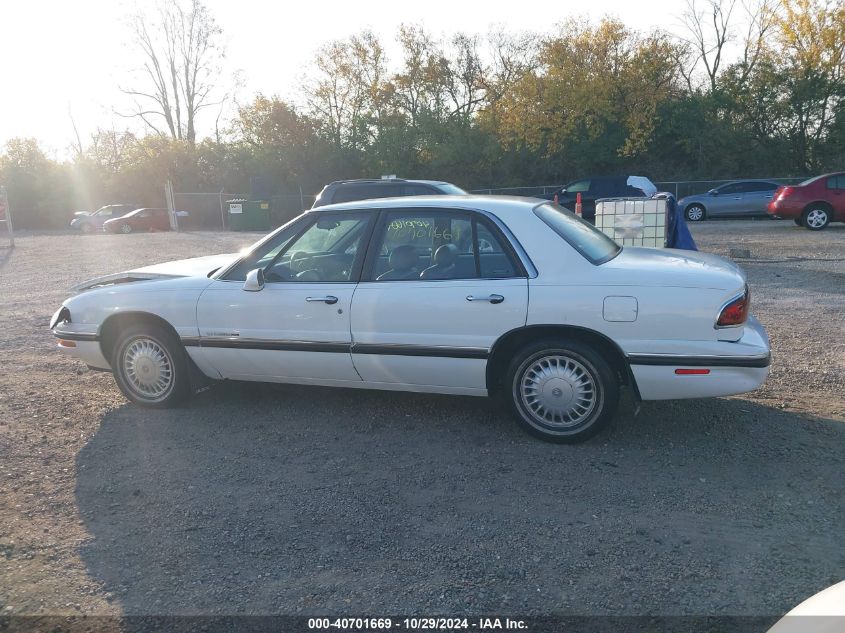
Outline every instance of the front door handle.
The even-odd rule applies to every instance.
[[[322,297],[307,297],[306,300],[308,302],[323,302],[327,304],[332,305],[338,302],[338,298],[335,296],[330,295]]]
[[[468,295],[466,298],[467,301],[487,301],[493,304],[498,304],[503,302],[505,298],[501,295],[497,294],[492,294],[487,297],[476,297],[472,295]]]

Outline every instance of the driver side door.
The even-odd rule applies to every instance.
[[[350,305],[360,270],[372,220],[370,212],[347,212],[330,214],[316,213],[286,234],[284,229],[272,240],[260,246],[220,279],[214,281],[202,294],[197,305],[198,344],[204,357],[224,378],[299,383],[332,384],[361,380],[351,361]],[[265,283],[259,291],[243,290],[246,273],[255,268],[264,270]]]

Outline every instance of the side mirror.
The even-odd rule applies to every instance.
[[[261,291],[264,287],[265,283],[263,269],[259,268],[250,271],[247,275],[243,286],[243,290],[253,292]]]

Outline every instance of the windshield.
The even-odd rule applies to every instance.
[[[99,209],[92,214],[92,215],[96,216],[101,215],[112,215],[112,207],[110,206],[104,206]]]
[[[594,264],[599,265],[612,259],[621,251],[621,247],[613,240],[584,220],[565,208],[551,203],[546,203],[535,208],[534,213],[584,257]]]
[[[469,195],[466,191],[450,183],[443,183],[438,185],[438,187],[443,194],[448,195]]]

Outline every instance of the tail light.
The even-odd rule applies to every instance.
[[[721,311],[717,320],[716,327],[729,327],[743,324],[747,319],[750,307],[750,291],[746,285],[744,293],[740,296],[733,299],[724,306]]]
[[[781,200],[786,198],[790,196],[794,191],[794,187],[784,186],[778,189],[774,197],[775,200]]]

